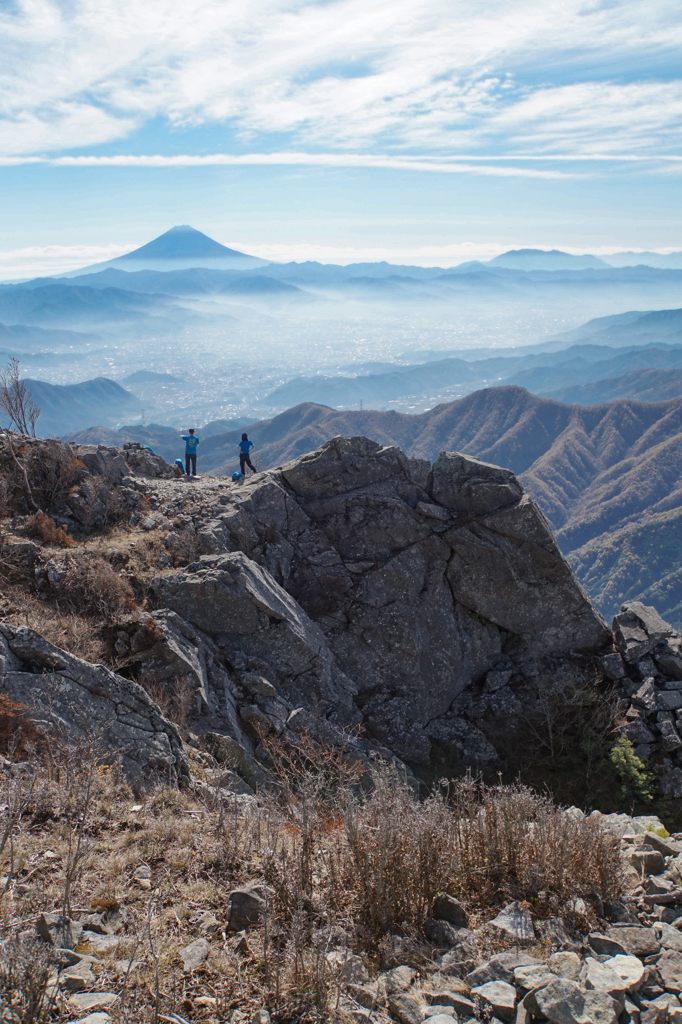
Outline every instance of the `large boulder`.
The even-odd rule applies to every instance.
[[[409,459],[397,448],[358,438],[335,438],[314,452],[255,477],[224,495],[201,531],[211,555],[174,576],[161,577],[154,585],[159,602],[211,635],[228,657],[261,658],[275,669],[277,687],[286,699],[334,716],[345,725],[361,719],[370,735],[411,765],[428,767],[434,742],[461,762],[477,764],[495,759],[494,718],[507,730],[522,710],[514,690],[531,674],[541,688],[585,674],[584,660],[612,644],[610,631],[561,555],[546,520],[510,472],[457,453],[442,453],[432,468],[425,460]],[[469,713],[461,701],[488,680],[486,706]]]
[[[32,708],[32,719],[59,741],[90,741],[97,756],[119,761],[130,784],[138,791],[143,791],[156,780],[177,784],[189,778],[189,764],[176,726],[163,717],[158,707],[140,686],[99,665],[95,665],[67,653],[49,643],[28,627],[15,627],[0,623],[0,690],[18,703]]]

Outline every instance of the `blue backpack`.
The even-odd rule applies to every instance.
[[[183,464],[181,459],[179,458],[175,460],[175,464],[179,469],[182,476],[185,472]]]
[[[244,480],[244,476],[241,472],[237,471],[235,471],[232,475],[232,481],[234,482],[238,482],[242,480]]]

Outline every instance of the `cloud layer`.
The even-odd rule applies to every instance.
[[[144,145],[144,126],[161,121],[172,130],[201,129],[209,131],[211,153],[313,152],[396,158],[429,154],[432,162],[465,154],[538,158],[640,157],[653,160],[682,153],[682,81],[676,67],[682,39],[680,8],[674,0],[557,0],[551,5],[542,0],[481,0],[473,5],[467,0],[279,0],[93,0],[17,0],[0,15],[0,157],[55,156],[116,143],[119,149],[134,132]]]

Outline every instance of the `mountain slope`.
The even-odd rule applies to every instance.
[[[661,402],[682,395],[682,369],[665,369],[643,368],[619,376],[603,379],[590,384],[569,386],[544,394],[554,400],[570,404],[576,403],[586,405],[600,404],[625,398],[629,398],[645,402]]]
[[[70,385],[57,385],[38,380],[26,379],[26,385],[41,410],[41,415],[36,426],[37,433],[41,436],[47,436],[87,426],[95,422],[113,425],[142,411],[144,405],[133,395],[114,381],[103,377]]]

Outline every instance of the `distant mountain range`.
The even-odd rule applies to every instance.
[[[39,380],[26,379],[27,387],[42,412],[36,426],[38,436],[53,436],[97,422],[105,426],[114,425],[129,417],[140,414],[144,408],[139,399],[114,381],[103,377],[75,384],[65,385],[52,384]],[[0,412],[0,423],[7,425],[6,418]]]

